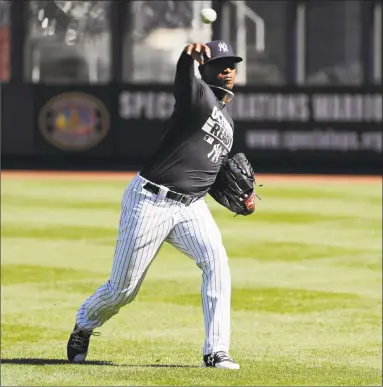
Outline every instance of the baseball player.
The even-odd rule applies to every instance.
[[[70,362],[83,362],[87,356],[90,338],[94,329],[101,326],[124,306],[135,299],[149,267],[164,242],[169,243],[195,261],[202,272],[202,303],[206,335],[203,351],[203,366],[225,369],[239,369],[239,365],[229,356],[230,324],[231,280],[227,254],[223,245],[221,235],[204,199],[215,182],[223,163],[227,162],[233,141],[233,121],[229,115],[226,106],[233,97],[232,89],[235,81],[236,64],[243,59],[235,55],[231,46],[223,41],[213,41],[205,44],[195,43],[187,45],[183,51],[177,64],[174,86],[175,105],[166,130],[159,147],[150,160],[126,188],[123,198],[117,241],[110,279],[82,304],[77,313],[75,326],[67,345],[67,355]],[[246,202],[252,212],[254,201],[251,192],[240,199],[241,203]],[[199,63],[200,79],[194,74],[194,60]],[[229,208],[226,199],[220,202]]]

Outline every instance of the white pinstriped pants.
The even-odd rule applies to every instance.
[[[202,272],[202,285],[201,290],[206,336],[203,352],[207,354],[219,351],[228,351],[230,343],[230,322],[231,278],[227,255],[222,242],[221,234],[204,200],[199,199],[188,206],[166,198],[167,188],[162,186],[158,195],[147,191],[143,187],[147,181],[138,174],[126,188],[123,198],[118,237],[110,279],[82,304],[77,313],[77,325],[83,330],[98,328],[119,311],[121,307],[133,301],[137,294],[149,267],[164,242],[168,242],[194,260]]]

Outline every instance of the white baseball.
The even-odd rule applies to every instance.
[[[215,10],[211,8],[205,8],[201,10],[201,19],[203,23],[208,24],[213,23],[217,18],[217,14]]]

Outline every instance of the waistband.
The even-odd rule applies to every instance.
[[[192,203],[202,198],[194,196],[179,193],[171,190],[167,187],[152,182],[142,176],[138,173],[137,177],[141,182],[142,187],[146,190],[155,194],[164,199],[166,198],[184,204],[185,206],[189,206]]]

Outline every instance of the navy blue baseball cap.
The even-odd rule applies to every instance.
[[[209,58],[208,59],[205,55],[204,62],[205,64],[219,59],[231,59],[236,63],[240,62],[244,59],[240,57],[235,55],[233,49],[231,45],[221,40],[214,40],[216,41],[207,42],[206,44],[210,49],[211,53],[211,57]]]

